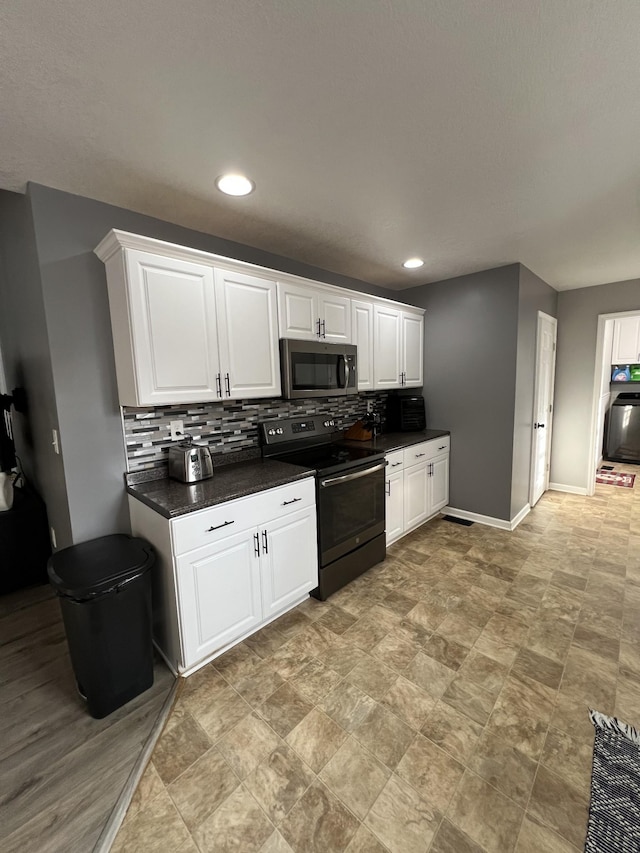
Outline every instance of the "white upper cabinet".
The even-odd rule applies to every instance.
[[[379,389],[406,387],[418,387],[423,385],[423,351],[424,319],[422,313],[407,311],[382,303],[375,303],[374,338],[374,388]]]
[[[352,342],[357,348],[358,391],[374,390],[374,303],[359,300],[351,300]]]
[[[219,370],[213,269],[207,266],[130,249],[119,262],[116,276],[109,275],[109,293],[112,315],[118,385],[122,404],[134,406],[208,401],[216,398],[216,383]]]
[[[281,395],[280,368],[278,346],[276,282],[216,268],[215,273],[222,393],[225,398],[237,398],[275,397]]]
[[[278,282],[278,305],[280,337],[305,340],[320,340],[332,343],[351,343],[350,298],[337,294],[329,290],[317,289],[312,286],[294,284],[289,282]]]
[[[623,364],[640,363],[640,315],[625,317],[614,320],[613,342],[611,364]]]
[[[421,387],[423,383],[423,353],[424,331],[424,315],[402,311],[402,371],[403,377],[402,386],[407,387]]]
[[[390,306],[375,304],[374,309],[374,339],[375,343],[374,364],[374,385],[376,389],[395,388],[401,386],[401,339],[402,327],[400,310]]]
[[[113,229],[94,250],[106,267],[119,399],[121,405],[136,407],[208,402],[247,398],[271,398],[281,396],[279,337],[358,346],[358,391],[423,386],[423,312],[382,299],[326,285],[201,251]],[[636,356],[618,360],[637,361]]]

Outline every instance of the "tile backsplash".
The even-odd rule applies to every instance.
[[[185,431],[193,435],[196,440],[207,442],[213,454],[218,455],[259,446],[258,424],[264,421],[281,417],[293,417],[297,415],[326,414],[336,419],[338,429],[345,429],[365,414],[368,400],[373,402],[375,409],[383,415],[387,393],[370,392],[347,397],[313,398],[303,400],[261,399],[172,406],[163,408],[122,408],[128,472],[165,466],[168,449],[172,444],[170,436],[170,421],[179,419],[183,421]]]

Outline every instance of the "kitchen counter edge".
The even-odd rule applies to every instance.
[[[347,442],[350,446],[358,446],[372,449],[381,452],[387,453],[409,447],[416,444],[450,435],[450,431],[430,429],[418,432],[404,432],[384,433],[371,440],[365,441],[355,441],[351,440]]]
[[[126,492],[169,520],[186,514],[264,491],[313,476],[316,470],[268,459],[227,465],[215,471],[212,478],[189,484],[167,478],[126,486]]]

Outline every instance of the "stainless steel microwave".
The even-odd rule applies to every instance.
[[[287,339],[280,339],[280,347],[283,397],[290,399],[357,394],[357,349],[355,345],[339,344]]]

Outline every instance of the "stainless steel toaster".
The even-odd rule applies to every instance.
[[[169,477],[187,483],[191,483],[210,478],[213,473],[213,465],[210,451],[207,445],[194,442],[192,436],[185,434],[185,439],[169,449]]]

